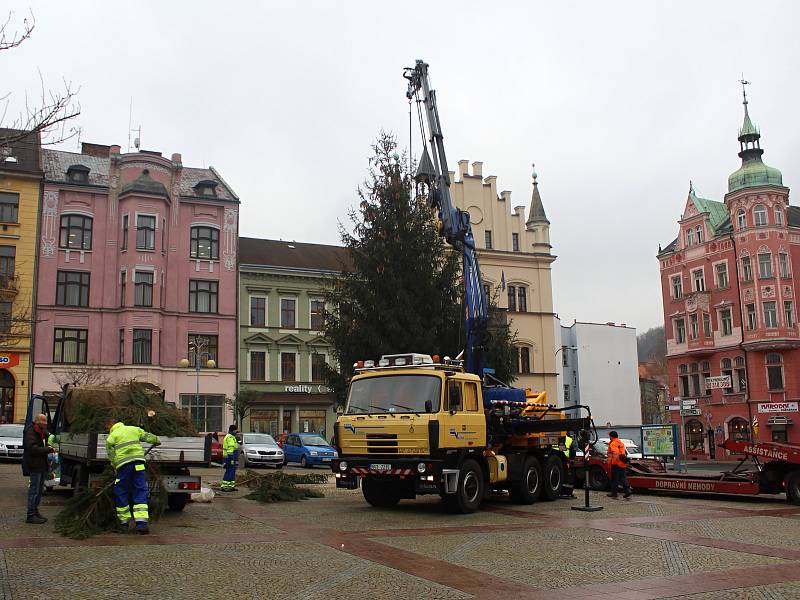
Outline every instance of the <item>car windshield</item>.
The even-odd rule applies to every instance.
[[[594,450],[599,453],[602,454],[606,454],[607,452],[608,443],[601,440],[598,440],[594,445]]]
[[[347,413],[352,414],[377,413],[413,413],[438,412],[440,403],[441,391],[441,379],[433,375],[386,375],[353,381],[350,388]]]
[[[267,434],[244,434],[243,441],[248,444],[273,445],[277,445],[274,439],[271,435]]]
[[[315,435],[311,436],[302,436],[301,438],[303,445],[308,446],[328,446],[328,444],[322,437]]]
[[[4,424],[0,426],[0,437],[17,438],[23,438],[23,431],[24,427],[22,425]]]

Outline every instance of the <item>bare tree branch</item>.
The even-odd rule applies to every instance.
[[[101,365],[94,364],[80,365],[64,366],[54,373],[54,379],[61,388],[67,383],[70,387],[93,386],[105,386],[111,383],[112,379]]]
[[[14,48],[20,45],[26,40],[30,38],[35,26],[35,17],[31,10],[30,17],[30,23],[28,18],[23,19],[23,24],[21,30],[15,30],[11,33],[8,29],[12,19],[13,12],[9,12],[6,21],[0,27],[0,51]]]

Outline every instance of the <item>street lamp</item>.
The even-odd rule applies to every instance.
[[[216,368],[216,362],[211,358],[211,354],[204,349],[208,347],[208,339],[204,337],[199,338],[195,336],[195,339],[189,343],[189,351],[194,353],[195,360],[196,380],[196,406],[199,407],[199,380],[201,364],[202,357],[208,357],[206,364],[207,368]],[[188,368],[191,364],[188,358],[183,358],[180,362],[181,368]]]

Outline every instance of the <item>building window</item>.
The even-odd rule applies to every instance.
[[[311,382],[323,382],[325,378],[325,374],[326,358],[324,354],[318,353],[311,353]]]
[[[222,430],[223,422],[223,412],[225,401],[224,395],[210,395],[180,394],[180,400],[181,408],[188,411],[191,418],[197,431],[206,432],[217,432]]]
[[[754,223],[757,227],[761,226],[765,226],[768,224],[767,219],[767,211],[764,205],[758,205],[753,209],[754,219]]]
[[[769,391],[780,391],[784,389],[783,362],[781,353],[770,353],[766,355],[766,359],[768,382],[768,387]]]
[[[747,324],[747,329],[751,331],[755,330],[757,327],[757,320],[756,309],[755,304],[747,304],[745,307],[746,312]]]
[[[89,176],[90,169],[83,165],[72,165],[67,170],[67,180],[71,183],[88,183],[89,181],[88,174]]]
[[[716,276],[717,278],[717,284],[719,288],[728,288],[728,274],[727,263],[719,263],[715,265]]]
[[[18,223],[19,193],[0,192],[0,222],[11,223]]]
[[[84,329],[75,329],[55,328],[54,333],[54,343],[53,362],[59,364],[87,364],[87,344],[88,330]]]
[[[133,329],[133,346],[132,363],[139,365],[147,365],[152,364],[152,329]]]
[[[218,364],[218,335],[194,334],[189,334],[188,339],[188,358],[191,366],[196,368],[199,362],[201,368],[207,368],[209,359]]]
[[[151,271],[140,271],[136,270],[134,279],[135,289],[135,301],[133,305],[143,307],[152,307],[153,303],[153,289],[154,273]]]
[[[703,268],[692,271],[694,286],[694,292],[700,292],[705,291],[704,274]]]
[[[155,239],[156,217],[152,215],[137,215],[136,242],[136,248],[146,250],[155,250]]]
[[[13,328],[12,303],[10,302],[0,302],[0,333],[7,334],[11,333]]]
[[[517,252],[521,251],[520,250],[519,239],[519,234],[517,233],[512,233],[512,251]]]
[[[682,275],[676,275],[671,278],[672,286],[672,294],[674,299],[678,299],[682,298]]]
[[[89,290],[90,274],[86,272],[63,271],[59,270],[57,273],[57,282],[56,305],[61,306],[86,307],[89,305]]]
[[[744,281],[752,281],[753,277],[750,256],[745,256],[741,258],[742,268],[742,276]]]
[[[696,229],[696,235],[698,244],[702,244],[704,240],[703,237],[703,230],[702,226],[698,226]]]
[[[127,275],[127,271],[120,271],[120,307],[124,307],[126,304],[126,297]]]
[[[732,334],[732,322],[731,309],[727,308],[719,311],[720,318],[721,330],[721,335],[727,336]]]
[[[784,217],[782,209],[779,207],[775,207],[774,211],[774,215],[775,221],[776,226],[783,226],[784,224]]]
[[[266,327],[266,298],[262,297],[250,296],[250,326],[255,327]]]
[[[677,343],[684,343],[686,340],[686,336],[685,323],[684,319],[675,319],[675,335]]]
[[[493,248],[492,241],[492,234],[491,230],[485,230],[485,248],[487,249],[491,249]]]
[[[787,253],[781,252],[779,255],[779,271],[780,277],[785,278],[790,278],[789,261],[789,257]]]
[[[764,318],[765,327],[770,328],[777,328],[778,326],[776,303],[773,301],[763,302]]]
[[[698,396],[702,395],[701,387],[700,382],[700,375],[698,371],[698,363],[692,363],[690,367],[691,375],[690,374],[691,384],[691,391],[693,396]]]
[[[297,327],[296,316],[296,299],[285,299],[281,299],[281,327],[287,329],[293,329]]]
[[[125,331],[122,327],[119,331],[119,337],[118,360],[118,364],[124,364],[125,350]]]
[[[127,249],[128,244],[129,222],[129,215],[123,215],[122,220],[122,232],[121,249],[123,250]]]
[[[703,384],[702,395],[707,396],[711,396],[711,390],[706,384],[707,379],[711,377],[710,370],[710,365],[709,361],[703,361],[701,365],[702,373],[702,382]]]
[[[695,245],[696,244],[696,240],[695,231],[692,227],[686,230],[687,244],[690,247]]]
[[[296,381],[296,353],[291,353],[281,352],[281,381],[290,382]]]
[[[218,282],[209,280],[190,280],[189,311],[197,313],[218,313]]]
[[[570,388],[569,384],[564,384],[564,401],[565,405],[569,403],[570,401]]]
[[[732,362],[730,358],[724,358],[721,362],[721,375],[729,378],[730,385],[722,390],[724,394],[730,394],[734,393],[733,373],[732,368]]]
[[[11,289],[15,288],[15,264],[16,246],[0,246],[0,287],[3,289]]]
[[[690,324],[690,333],[691,339],[696,340],[699,336],[699,325],[698,318],[697,314],[691,314],[689,318]]]
[[[527,347],[520,347],[520,374],[527,374],[531,372],[530,357],[530,349]]]
[[[744,393],[747,388],[747,380],[745,364],[745,360],[743,356],[739,356],[734,359],[736,385],[739,392]]]
[[[523,286],[519,286],[517,289],[518,302],[517,303],[517,308],[519,312],[527,312],[527,302],[526,297],[527,288]]]
[[[324,300],[318,300],[312,299],[310,302],[310,329],[313,331],[320,331],[324,330],[325,304]]]
[[[742,229],[746,227],[746,212],[742,209],[740,209],[737,213],[737,227],[738,229]]]
[[[704,312],[702,316],[703,322],[703,333],[705,338],[712,338],[712,331],[710,314]]]
[[[679,374],[680,392],[682,397],[686,397],[690,396],[689,384],[688,367],[686,364],[680,364],[679,367]]]
[[[772,270],[771,253],[758,253],[759,275],[759,279],[771,278],[773,275]]]
[[[80,215],[63,215],[61,218],[59,244],[59,248],[82,250],[91,250],[92,246],[92,231],[93,221],[92,217]]]
[[[562,346],[562,364],[565,368],[569,366],[568,349],[566,346]]]
[[[250,375],[249,379],[253,381],[266,381],[266,353],[263,351],[254,351],[250,353]]]
[[[773,425],[771,431],[771,441],[778,443],[788,443],[787,425]]]
[[[695,453],[703,453],[705,448],[704,445],[704,429],[702,423],[694,418],[685,423],[685,442],[687,451]]]
[[[190,257],[193,258],[215,260],[219,258],[219,230],[215,228],[204,226],[195,226],[191,228],[190,237]]]
[[[509,285],[507,286],[508,300],[508,311],[512,311],[512,312],[517,310],[516,301],[516,286]]]
[[[794,328],[793,305],[793,301],[784,301],[784,312],[785,324],[787,328]]]

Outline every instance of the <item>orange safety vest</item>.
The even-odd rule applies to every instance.
[[[607,460],[609,464],[623,468],[627,468],[627,464],[621,461],[620,457],[627,454],[626,448],[623,442],[618,438],[614,438],[609,442],[607,453]]]

